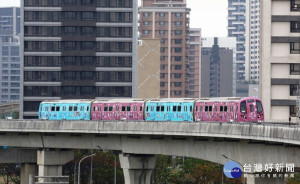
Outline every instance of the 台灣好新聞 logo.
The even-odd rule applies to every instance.
[[[240,178],[242,174],[242,170],[240,166],[237,162],[231,161],[228,162],[224,165],[223,170],[224,174],[229,178]]]

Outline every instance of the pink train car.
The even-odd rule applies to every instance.
[[[195,121],[210,121],[231,122],[249,122],[264,121],[264,114],[262,104],[260,99],[251,97],[245,98],[214,98],[200,99],[195,101],[194,116]]]
[[[92,118],[92,120],[102,120],[106,121],[123,120],[144,120],[144,111],[145,101],[143,100],[135,99],[137,100],[129,99],[115,99],[101,100],[101,99],[93,102],[91,110]]]

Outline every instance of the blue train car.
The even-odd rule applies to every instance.
[[[91,118],[91,105],[93,101],[94,100],[48,100],[50,101],[45,101],[40,104],[39,111],[39,119],[56,120],[90,120]]]
[[[176,99],[172,98],[174,99],[163,99],[151,100],[146,102],[145,115],[145,120],[148,121],[193,121],[193,117],[194,101],[193,99]]]

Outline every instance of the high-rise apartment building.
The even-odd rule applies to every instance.
[[[237,46],[236,48],[237,50],[236,55],[237,75],[237,80],[240,81],[245,80],[245,34],[246,28],[245,30],[246,15],[245,17],[246,9],[246,0],[228,0],[228,37],[236,37],[237,42]]]
[[[220,48],[226,48],[232,50],[233,54],[232,69],[232,89],[232,96],[236,97],[236,84],[237,86],[236,79],[236,75],[233,75],[236,73],[236,69],[234,64],[236,63],[236,38],[234,37],[218,37],[218,44]],[[213,37],[204,37],[206,38],[202,38],[202,47],[212,47],[214,44],[215,38]]]
[[[20,116],[26,118],[37,118],[38,107],[41,101],[45,100],[89,98],[92,99],[106,97],[136,97],[137,40],[137,14],[138,0],[87,0],[83,1],[73,0],[50,0],[44,1],[26,0],[21,2],[21,17],[23,17],[21,29],[21,34],[23,37],[21,62],[24,66],[24,71],[22,81],[22,92],[20,108],[21,112]]]
[[[218,38],[214,38],[214,44],[210,47],[202,47],[201,66],[201,97],[232,97],[233,77],[232,69],[233,67],[233,50],[226,48],[221,48],[218,43]]]
[[[19,51],[20,41],[19,37],[20,31],[20,8],[14,7],[10,7],[8,8],[0,8],[0,82],[0,103],[19,102],[20,96],[20,60]]]
[[[201,82],[200,78],[201,72],[201,29],[199,28],[191,28],[189,33],[190,33],[190,39],[189,45],[190,43],[190,47],[189,54],[190,52],[189,59],[189,92],[188,96],[191,98],[200,98],[201,96]]]
[[[186,7],[186,0],[173,0],[169,1],[161,0],[143,0],[139,10],[140,18],[139,22],[140,26],[139,29],[141,38],[159,38],[161,45],[160,50],[161,54],[160,59],[161,65],[160,78],[161,76],[160,85],[160,97],[183,97],[188,96],[188,91],[189,53],[189,17],[190,9]]]
[[[296,107],[296,100],[299,95],[300,83],[300,33],[300,0],[263,0],[261,3],[261,43],[260,84],[261,96],[264,107],[265,119],[268,120],[282,120],[289,121],[289,116],[296,117],[297,108]]]
[[[247,0],[246,21],[246,47],[245,68],[245,80],[248,81],[253,84],[258,84],[259,82],[259,70],[260,50],[259,52],[260,46],[260,0],[249,0],[248,2]]]
[[[245,44],[246,40],[245,36],[246,30],[245,26],[246,20],[246,0],[228,0],[228,37],[236,37],[237,44],[236,47],[237,51],[236,52],[236,63],[234,63],[236,69],[236,73],[234,78],[236,78],[236,91],[235,95],[238,96],[248,96],[248,91],[246,87],[245,89],[243,84],[247,83],[246,82],[245,79],[245,51],[246,49]]]

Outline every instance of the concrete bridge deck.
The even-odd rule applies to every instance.
[[[97,134],[124,135],[139,135],[162,136],[173,136],[196,137],[209,137],[248,140],[264,141],[269,142],[291,144],[300,145],[300,125],[293,125],[273,123],[235,123],[203,122],[196,123],[176,122],[156,122],[134,121],[120,121],[116,122],[96,121],[58,121],[36,120],[0,120],[0,131],[2,134],[6,132],[31,133],[45,133],[64,134],[68,133],[73,134]]]

